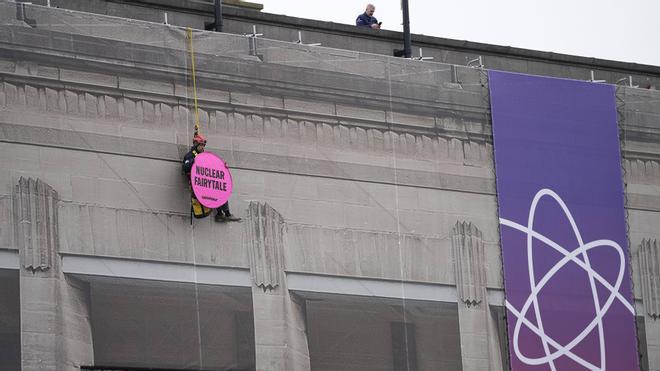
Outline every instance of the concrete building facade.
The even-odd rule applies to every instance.
[[[500,370],[508,368],[508,358],[487,77],[486,70],[442,63],[460,63],[475,51],[484,53],[487,67],[573,78],[588,78],[591,70],[607,73],[611,83],[626,75],[653,88],[660,77],[658,68],[516,51],[489,46],[446,46],[446,41],[417,37],[443,58],[427,62],[388,57],[395,33],[372,34],[342,26],[317,25],[308,42],[323,34],[325,46],[355,45],[344,48],[315,47],[284,41],[297,27],[292,20],[228,7],[227,31],[239,33],[243,26],[260,20],[268,35],[283,35],[277,40],[192,30],[201,131],[210,139],[208,149],[222,156],[231,167],[236,189],[229,205],[244,220],[239,224],[190,219],[190,194],[180,163],[191,141],[194,119],[190,41],[184,28],[131,18],[157,17],[166,6],[175,25],[201,27],[208,15],[196,13],[195,6],[174,8],[166,1],[96,2],[96,14],[80,11],[86,2],[69,2],[69,10],[0,1],[0,294],[0,365],[9,370],[51,370],[151,368],[209,370]],[[660,309],[658,241],[660,234],[660,96],[656,90],[617,86],[617,96],[638,336],[643,369],[660,370]],[[361,42],[373,45],[375,54],[362,52]],[[125,14],[133,6],[147,11]],[[299,20],[299,28],[309,27],[309,21]]]

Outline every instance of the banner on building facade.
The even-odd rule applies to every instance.
[[[491,71],[489,77],[495,156],[497,191],[503,264],[511,370],[638,370],[638,355],[628,256],[620,153],[614,87],[610,85]]]
[[[190,179],[193,191],[198,201],[203,205],[209,208],[217,208],[227,202],[231,195],[233,187],[231,174],[224,161],[218,156],[210,152],[203,152],[196,156],[190,175]]]

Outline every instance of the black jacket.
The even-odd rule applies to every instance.
[[[184,156],[182,165],[182,169],[183,173],[189,176],[194,162],[195,157],[199,154],[198,153],[196,149],[196,146],[193,146],[188,153]]]
[[[356,22],[356,26],[363,27],[371,27],[372,24],[377,24],[378,22],[377,18],[367,15],[366,12],[357,17]]]

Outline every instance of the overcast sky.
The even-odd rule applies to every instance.
[[[548,1],[526,0],[471,0],[465,1],[409,0],[411,27],[412,33],[553,52],[660,66],[660,0],[554,0]],[[349,24],[354,24],[356,16],[363,12],[368,0],[253,0],[264,5],[264,12]],[[383,29],[402,31],[400,0],[373,0],[377,12],[373,15],[383,22]]]

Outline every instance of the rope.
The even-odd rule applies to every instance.
[[[195,118],[195,128],[194,135],[198,134],[200,129],[199,120],[198,103],[196,87],[196,80],[195,61],[193,43],[193,37],[192,28],[188,27],[187,30],[187,36],[189,43],[189,48],[190,52],[192,73],[193,89],[194,104]]]

